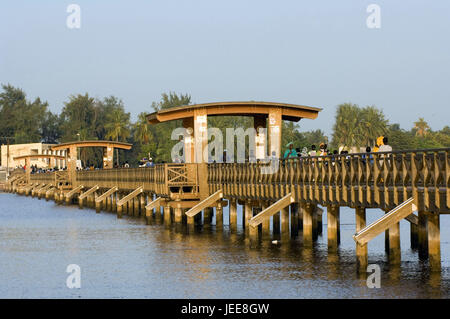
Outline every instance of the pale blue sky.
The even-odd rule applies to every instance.
[[[360,0],[300,1],[250,0],[132,1],[35,1],[1,0],[0,5],[0,83],[10,83],[25,90],[30,99],[38,96],[49,102],[51,110],[59,113],[70,94],[86,93],[99,98],[112,94],[122,99],[134,118],[142,111],[150,112],[150,102],[159,100],[162,92],[190,93],[195,103],[242,100],[274,101],[308,105],[324,108],[317,120],[301,120],[301,130],[321,128],[330,134],[337,104],[350,101],[363,106],[372,104],[383,109],[390,121],[409,129],[419,116],[423,116],[435,130],[450,125],[450,0],[418,1],[364,1]],[[371,2],[381,6],[381,29],[367,29],[366,24],[366,8]],[[81,5],[81,29],[67,29],[66,24],[66,7],[72,3]]]

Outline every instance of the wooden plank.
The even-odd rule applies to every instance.
[[[160,197],[157,198],[145,206],[146,211],[147,210],[151,210],[158,207],[158,206],[162,206],[161,205],[162,198]]]
[[[98,187],[100,186],[96,185],[94,186],[87,191],[79,195],[79,198],[80,200],[83,199],[94,192],[100,188]]]
[[[418,218],[415,214],[411,214],[406,217],[404,218],[412,224],[417,225],[418,225]]]
[[[271,217],[273,215],[277,213],[284,208],[295,202],[295,200],[291,193],[290,193],[285,196],[270,206],[265,209],[255,216],[250,219],[249,224],[252,227],[256,227],[264,221]]]
[[[99,202],[103,201],[107,196],[112,195],[114,192],[118,191],[118,187],[116,186],[113,187],[106,192],[96,198],[95,201],[96,203]]]
[[[65,194],[65,198],[68,199],[72,198],[74,194],[75,194],[83,189],[85,187],[82,185],[80,185],[78,186],[67,193]]]
[[[223,195],[222,190],[218,190],[218,191],[208,197],[190,209],[185,213],[188,217],[192,217],[199,213],[200,212],[205,208],[209,207],[215,203],[217,201],[223,198]]]
[[[417,205],[415,200],[412,197],[407,200],[380,218],[370,225],[362,229],[355,234],[353,238],[358,244],[363,245],[368,242],[372,239],[392,226],[408,216],[413,212],[417,210]]]
[[[127,195],[119,201],[117,202],[117,206],[121,206],[128,202],[130,200],[137,196],[143,192],[143,188],[144,187],[140,186],[132,192]]]

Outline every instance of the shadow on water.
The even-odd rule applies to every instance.
[[[324,231],[312,247],[303,246],[301,230],[295,238],[272,243],[271,239],[265,239],[255,246],[246,238],[241,226],[242,208],[238,209],[238,229],[236,233],[230,232],[228,225],[228,211],[224,208],[224,228],[219,230],[214,225],[189,229],[185,226],[178,228],[165,226],[155,221],[147,226],[144,219],[124,215],[121,220],[111,213],[96,214],[92,209],[79,210],[76,206],[58,206],[53,203],[10,194],[0,194],[0,297],[89,298],[356,298],[413,298],[417,297],[432,298],[450,297],[448,233],[442,232],[442,273],[429,273],[427,261],[419,261],[416,252],[409,248],[409,233],[407,224],[401,224],[402,238],[402,263],[396,267],[388,264],[384,249],[384,239],[382,234],[369,244],[369,264],[377,263],[381,269],[381,289],[371,289],[366,286],[366,274],[358,277],[356,270],[354,243],[351,237],[354,231],[354,213],[349,209],[341,209],[341,245],[335,253],[328,252],[326,233],[326,219],[324,214]],[[70,264],[79,264],[82,270],[82,289],[67,289],[66,284],[66,267]],[[441,220],[441,226],[449,226],[448,222],[444,216]],[[375,211],[368,222],[378,217]]]

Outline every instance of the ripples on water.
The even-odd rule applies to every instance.
[[[224,231],[216,231],[214,226],[201,229],[191,235],[160,225],[146,225],[143,219],[125,216],[120,220],[112,213],[97,214],[91,209],[80,210],[77,206],[57,206],[54,202],[0,192],[0,298],[394,298],[448,298],[450,286],[450,253],[449,235],[450,216],[441,215],[441,240],[442,274],[429,274],[426,263],[418,261],[417,253],[410,249],[408,221],[401,221],[402,262],[400,267],[389,267],[384,250],[384,235],[379,236],[369,243],[369,263],[378,263],[382,268],[381,289],[368,289],[364,279],[358,279],[355,270],[355,244],[352,238],[355,228],[353,210],[341,207],[341,244],[337,254],[327,254],[326,215],[324,213],[324,231],[313,249],[303,248],[299,238],[282,245],[272,245],[269,240],[257,248],[250,249],[239,224],[237,234],[230,234],[227,224],[228,210],[224,209]],[[78,264],[81,268],[81,289],[67,289],[65,268],[70,264]],[[367,210],[369,224],[384,213],[377,210]],[[242,210],[239,206],[238,224],[242,219]]]

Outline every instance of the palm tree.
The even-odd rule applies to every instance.
[[[336,114],[336,120],[333,129],[333,143],[337,146],[341,145],[345,147],[350,147],[360,145],[362,142],[362,125],[361,127],[362,117],[360,108],[356,105],[350,103],[346,103],[338,106]]]
[[[365,144],[366,147],[371,144],[373,145],[377,137],[385,134],[387,130],[387,125],[388,121],[386,120],[384,115],[382,111],[378,109],[374,106],[366,106],[362,111],[362,122],[363,128],[361,133],[362,133]]]
[[[416,136],[418,136],[422,137],[426,136],[430,129],[429,125],[427,123],[424,119],[425,118],[418,118],[420,119],[416,122],[414,122],[414,127],[412,128],[416,130]]]
[[[129,127],[130,117],[130,113],[125,113],[123,109],[119,107],[115,109],[107,115],[107,123],[105,124],[105,128],[107,132],[106,137],[116,141],[124,140],[128,137],[130,132]],[[118,149],[116,149],[116,164],[119,165],[119,156]]]
[[[140,113],[138,117],[138,120],[135,125],[135,140],[139,142],[140,142],[141,145],[146,144],[149,142],[151,133],[149,129],[149,125],[146,118],[145,113]]]

